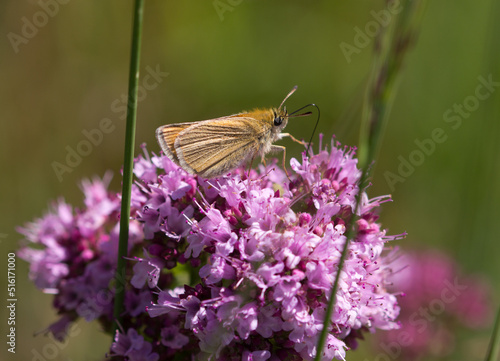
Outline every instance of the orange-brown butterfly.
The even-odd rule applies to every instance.
[[[287,136],[298,143],[305,144],[288,133],[281,133],[291,116],[303,116],[311,114],[311,112],[296,115],[292,115],[306,107],[304,107],[288,115],[284,102],[296,91],[297,85],[287,95],[278,108],[258,109],[218,118],[194,122],[163,125],[156,130],[156,138],[164,153],[174,162],[188,172],[206,178],[212,178],[220,176],[238,167],[246,161],[252,161],[258,154],[264,162],[264,155],[271,151],[283,150],[283,165],[286,173],[285,162],[285,147],[271,144],[275,141]]]

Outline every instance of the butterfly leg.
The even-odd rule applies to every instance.
[[[286,168],[286,148],[283,146],[276,145],[272,145],[271,150],[272,151],[283,151],[283,168],[287,177],[289,181],[291,181]]]
[[[263,155],[265,154],[261,155],[261,163],[265,164],[264,165],[264,167],[268,167],[267,166],[265,158],[265,155]]]
[[[280,135],[283,137],[289,137],[294,141],[302,145],[306,146],[307,144],[306,142],[302,141],[299,140],[294,137],[289,133],[281,133]]]
[[[249,161],[248,176],[246,177],[250,178],[250,170],[251,172],[253,162],[257,154],[258,153],[254,153],[252,157],[250,163]]]

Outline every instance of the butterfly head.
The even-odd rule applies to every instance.
[[[271,130],[273,134],[279,134],[286,126],[288,122],[288,117],[289,119],[288,113],[285,107],[281,108],[281,107],[277,109],[272,109],[272,130]]]
[[[289,116],[286,108],[284,105],[285,101],[296,91],[297,87],[295,85],[292,89],[283,100],[278,108],[272,108],[272,122],[273,122],[271,131],[273,136],[273,138],[277,138],[281,132],[287,125]]]

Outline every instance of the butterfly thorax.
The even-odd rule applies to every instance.
[[[286,109],[271,108],[263,109],[258,108],[250,111],[238,114],[235,116],[250,118],[254,120],[253,126],[257,134],[256,141],[258,144],[256,151],[262,156],[270,151],[273,143],[281,138],[280,134],[287,124],[288,120],[288,114]]]
[[[255,119],[256,124],[254,125],[257,127],[262,127],[262,134],[267,138],[265,139],[273,142],[281,138],[278,136],[287,124],[288,120],[288,114],[286,108],[282,109],[275,108],[271,108],[263,109],[257,108],[250,111],[244,111],[238,114],[233,115],[233,117],[246,117]]]

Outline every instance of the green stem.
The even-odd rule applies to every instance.
[[[122,197],[120,219],[120,228],[117,266],[115,280],[114,319],[114,325],[113,336],[118,327],[124,308],[124,302],[126,274],[126,260],[128,245],[131,194],[132,185],[135,138],[137,99],[137,95],[139,75],[140,54],[143,14],[143,6],[144,0],[135,0],[130,63],[126,127],[122,191]]]
[[[493,331],[491,338],[489,347],[487,355],[485,359],[487,361],[493,361],[498,360],[498,356],[500,352],[500,307],[497,312],[497,315]]]
[[[346,240],[341,255],[338,266],[338,271],[332,288],[329,297],[329,302],[325,313],[323,327],[318,342],[317,349],[317,353],[315,357],[315,361],[320,361],[322,358],[322,352],[319,350],[323,350],[326,342],[326,337],[329,331],[328,326],[331,322],[330,322],[336,300],[336,296],[344,263],[348,253],[349,245],[350,240],[356,237],[356,229],[355,225],[359,217],[357,214],[359,209],[361,198],[366,180],[368,177],[369,169],[368,167],[363,169],[359,184],[359,190],[356,196],[356,203],[354,211],[349,223],[348,224],[346,230]]]
[[[383,135],[391,109],[399,80],[404,59],[409,50],[416,42],[419,27],[425,8],[425,0],[410,0],[401,3],[402,9],[392,28],[388,29],[381,29],[374,48],[375,58],[365,99],[359,144],[358,159],[362,168],[368,165],[377,158]]]
[[[375,41],[374,51],[375,57],[364,106],[360,138],[360,148],[358,153],[359,165],[362,172],[358,185],[359,189],[352,217],[346,226],[346,240],[341,255],[335,280],[329,296],[329,301],[326,311],[322,330],[318,342],[315,361],[321,360],[330,324],[342,271],[348,253],[350,241],[357,236],[356,223],[359,218],[358,213],[362,195],[365,189],[372,170],[371,166],[376,158],[381,142],[383,133],[394,98],[396,91],[396,87],[403,61],[407,51],[415,42],[418,27],[423,14],[424,0],[409,0],[402,3],[403,8],[392,28],[380,32],[378,37]]]

